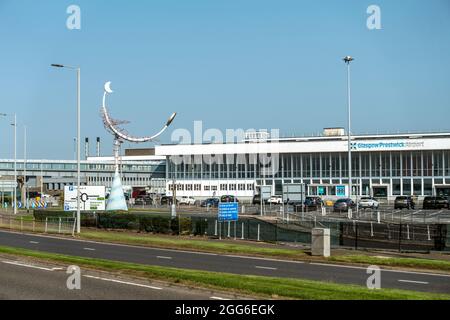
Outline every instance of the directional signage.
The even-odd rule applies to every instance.
[[[218,218],[219,222],[230,221],[238,221],[239,203],[235,202],[227,202],[225,203],[219,203]]]
[[[80,206],[82,211],[105,211],[106,195],[106,190],[104,186],[80,186]],[[65,186],[64,193],[64,211],[77,211],[77,186]]]

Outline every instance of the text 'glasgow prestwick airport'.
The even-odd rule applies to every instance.
[[[387,143],[383,142],[373,143],[359,143],[353,145],[358,149],[367,149],[388,148],[417,148],[424,147],[425,142],[421,141],[423,142],[397,142]]]

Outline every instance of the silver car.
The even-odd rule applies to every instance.
[[[379,203],[375,198],[369,197],[362,197],[359,201],[359,208],[364,209],[378,209],[379,207]]]

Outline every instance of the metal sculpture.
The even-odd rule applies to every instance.
[[[114,136],[114,149],[115,173],[110,194],[107,205],[107,211],[120,210],[128,211],[128,208],[125,199],[122,186],[119,169],[120,155],[120,147],[123,142],[126,141],[134,143],[143,143],[152,141],[161,135],[170,125],[176,117],[176,113],[173,113],[168,120],[165,125],[159,132],[152,136],[146,137],[136,137],[132,136],[124,129],[118,126],[120,125],[130,123],[126,121],[112,119],[108,112],[106,105],[106,96],[113,93],[111,86],[111,82],[106,82],[104,86],[103,104],[102,106],[101,113],[105,129]]]

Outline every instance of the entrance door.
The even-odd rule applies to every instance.
[[[373,197],[376,198],[387,198],[388,196],[388,187],[386,186],[373,186],[372,189],[373,193]]]

